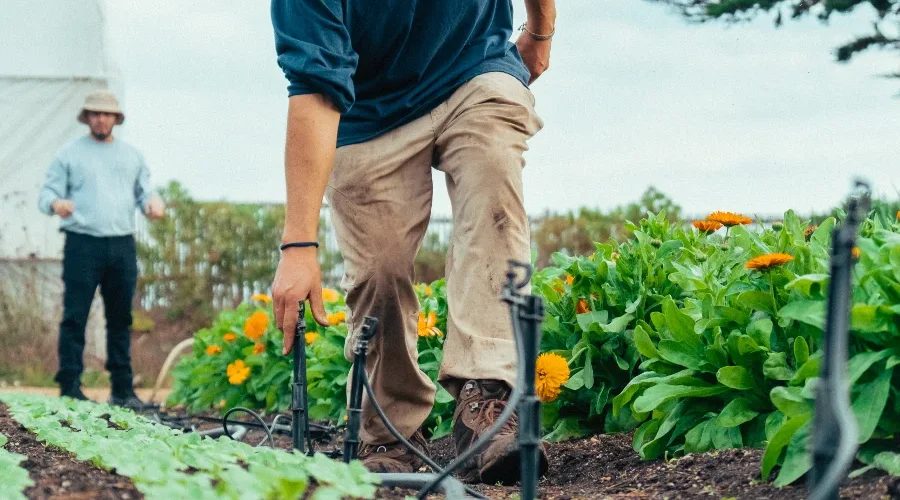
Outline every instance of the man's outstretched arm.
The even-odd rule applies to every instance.
[[[332,168],[336,148],[338,124],[341,116],[329,99],[321,94],[303,94],[292,96],[289,100],[285,155],[285,171],[287,191],[285,227],[282,238],[282,243],[317,240],[319,217],[325,188]],[[302,248],[287,248],[282,254],[276,273],[273,290],[276,324],[284,333],[284,354],[289,353],[293,347],[293,332],[298,319],[298,303],[308,299],[314,316],[320,324],[328,325],[322,299],[321,273],[317,258],[316,247]]]

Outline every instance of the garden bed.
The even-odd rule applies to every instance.
[[[544,499],[616,498],[620,499],[695,498],[699,499],[750,498],[757,500],[770,499],[799,499],[806,494],[801,480],[789,487],[777,488],[759,480],[759,462],[763,451],[753,449],[727,450],[691,455],[672,461],[644,461],[632,450],[630,434],[607,435],[550,444],[550,472],[539,485]],[[25,491],[27,498],[67,498],[72,499],[143,498],[130,479],[74,459],[69,453],[43,444],[9,416],[5,406],[0,405],[0,432],[8,437],[7,450],[25,455],[27,459],[22,465],[36,484]],[[900,479],[878,472],[870,472],[846,482],[843,486],[841,498],[856,499],[900,498]],[[450,461],[454,454],[451,438],[444,438],[431,443],[431,455],[442,465]],[[492,498],[514,498],[518,488],[481,485],[478,489]],[[378,498],[402,498],[406,492],[391,492],[378,490]],[[290,449],[290,440],[283,435],[276,440],[277,448]],[[331,443],[317,443],[323,450],[339,445],[340,436],[336,435]],[[244,441],[255,444],[263,434],[253,430]],[[202,425],[203,429],[216,426],[211,423]]]

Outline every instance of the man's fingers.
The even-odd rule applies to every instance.
[[[284,309],[283,304],[283,295],[273,292],[274,300],[274,315],[277,328],[283,332],[283,313]]]
[[[284,327],[282,330],[284,334],[283,353],[285,355],[289,354],[293,347],[296,325],[299,319],[297,307],[298,301],[296,305],[290,301],[286,301],[285,305],[283,325]]]
[[[316,321],[321,325],[326,327],[330,325],[327,318],[322,295],[322,288],[321,284],[318,284],[311,293],[309,298],[311,310]]]

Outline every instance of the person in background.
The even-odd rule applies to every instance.
[[[528,18],[514,44],[512,3],[508,0],[401,0],[381,3],[368,0],[271,0],[277,59],[288,80],[289,104],[285,161],[287,200],[281,260],[273,283],[276,323],[285,332],[293,332],[300,301],[308,300],[315,319],[326,326],[315,240],[323,196],[327,196],[345,268],[349,332],[344,351],[349,360],[364,316],[379,318],[379,332],[371,346],[366,369],[377,400],[402,434],[423,450],[427,447],[420,427],[432,409],[436,387],[417,364],[417,301],[413,285],[415,256],[422,243],[431,212],[433,168],[445,174],[453,212],[453,232],[447,260],[448,329],[439,381],[456,400],[452,435],[459,455],[488,429],[505,407],[516,379],[516,357],[508,309],[499,299],[509,259],[530,262],[529,226],[523,202],[522,172],[527,141],[543,127],[529,85],[548,68],[556,14],[554,0],[524,0]],[[371,471],[400,473],[416,472],[424,463],[394,439],[364,396],[360,457]],[[517,421],[511,420],[459,474],[465,482],[512,483],[519,479],[519,452],[516,441]],[[284,354],[292,350],[293,335],[285,335]],[[547,456],[541,450],[541,474],[547,470]]]
[[[86,324],[98,285],[104,304],[107,335],[107,359],[105,367],[110,373],[111,385],[110,404],[139,409],[146,405],[134,393],[130,351],[132,304],[138,273],[134,233],[136,208],[153,221],[164,216],[164,204],[159,197],[151,193],[149,180],[150,174],[142,156],[135,148],[112,135],[114,127],[123,123],[125,118],[113,93],[106,91],[98,91],[88,95],[77,119],[90,128],[89,134],[73,141],[60,150],[51,164],[38,200],[39,210],[61,218],[60,230],[65,233],[62,269],[64,288],[64,307],[59,336],[59,369],[55,377],[63,396],[87,400],[81,389]]]

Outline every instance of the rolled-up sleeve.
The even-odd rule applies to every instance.
[[[289,96],[305,94],[322,94],[329,97],[342,114],[352,107],[355,98],[352,78],[356,70],[358,58],[352,47],[349,33],[344,23],[343,0],[272,0],[271,12],[278,62],[289,82],[288,91]]]

